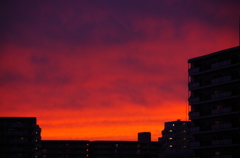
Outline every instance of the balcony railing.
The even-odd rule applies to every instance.
[[[189,83],[189,87],[190,89],[194,88],[198,88],[200,85],[200,83],[198,82],[194,82],[196,83]]]
[[[191,118],[195,118],[200,116],[200,112],[189,112],[190,119]]]
[[[190,69],[189,70],[190,75],[191,74],[198,73],[199,72],[199,68],[192,68]]]
[[[223,145],[232,144],[232,139],[223,139],[221,140],[214,140],[212,141],[212,145]]]
[[[219,62],[217,63],[213,63],[211,66],[211,68],[218,68],[223,66],[230,65],[231,64],[231,60],[227,60],[225,61]]]
[[[231,91],[227,91],[227,92],[218,93],[214,94],[212,94],[212,99],[222,98],[223,97],[227,97],[231,96]]]
[[[225,129],[233,127],[232,126],[232,124],[230,123],[225,123],[223,124],[218,124],[212,125],[212,129],[214,130],[219,129]]]
[[[200,130],[200,128],[198,127],[192,127],[194,128],[190,128],[190,132],[199,132]]]
[[[192,147],[199,147],[200,146],[200,142],[191,142],[190,145]]]
[[[232,108],[231,107],[227,107],[227,108],[216,109],[212,110],[212,114],[226,113],[233,111],[232,110]]]
[[[213,84],[223,82],[230,81],[231,80],[231,76],[223,76],[225,77],[216,78],[211,80],[212,85]]]
[[[201,101],[200,100],[200,98],[198,97],[191,97],[193,98],[189,98],[189,102],[192,103]]]

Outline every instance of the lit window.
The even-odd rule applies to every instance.
[[[170,148],[174,146],[170,145],[169,145]]]
[[[88,149],[85,150],[88,151]]]
[[[116,147],[118,147],[118,144],[115,144]]]
[[[85,144],[88,146],[89,146],[89,144]]]
[[[172,132],[172,130],[169,130],[169,132]]]
[[[172,140],[172,138],[169,138],[169,140]]]
[[[175,124],[172,125],[175,126]]]
[[[90,156],[88,155],[87,153],[86,157]]]

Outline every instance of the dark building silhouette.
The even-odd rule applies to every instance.
[[[0,117],[0,158],[113,158],[158,158],[160,146],[162,145],[158,142],[151,142],[151,133],[147,132],[144,132],[139,135],[138,141],[99,141],[77,140],[41,140],[41,131],[40,127],[36,123],[36,117]]]
[[[42,146],[42,158],[85,158],[89,157],[89,149],[90,141],[72,140],[42,140],[41,144]]]
[[[188,60],[189,66],[189,103],[191,110],[189,116],[195,126],[190,131],[194,135],[194,140],[191,144],[195,154],[194,158],[240,158],[240,46],[224,50],[210,54],[198,57]]]
[[[193,136],[191,135],[189,131],[190,127],[192,127],[192,122],[188,121],[184,121],[176,120],[178,121],[166,122],[165,125],[164,129],[162,132],[162,137],[160,140],[162,144],[161,149],[161,153],[159,157],[162,158],[189,158],[193,155],[193,151],[192,150],[190,147],[190,141],[194,140],[193,139]]]
[[[90,157],[95,158],[115,158],[113,157],[120,158],[158,158],[158,155],[160,147],[160,143],[158,142],[142,143],[135,141],[94,141],[90,143]]]
[[[139,136],[147,136],[148,140],[147,143],[145,139],[143,139],[144,141],[108,141],[94,141],[68,140],[42,140],[42,157],[45,158],[158,158],[160,146],[162,145],[158,142],[153,142],[149,141],[149,134],[151,135],[152,134],[148,132],[144,132],[144,134]]]
[[[151,141],[151,133],[149,132],[142,132],[138,133],[138,142],[143,143],[150,143]]]
[[[41,130],[37,124],[36,123],[36,118],[34,117],[0,117],[0,157],[3,158],[40,158],[41,156],[41,140],[40,133],[41,135]]]

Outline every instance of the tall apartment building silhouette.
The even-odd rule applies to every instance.
[[[189,104],[191,108],[189,116],[195,126],[190,130],[194,137],[194,141],[190,144],[195,154],[194,158],[240,158],[240,46],[228,49],[202,56],[194,58],[188,60],[189,66]]]
[[[34,117],[0,117],[0,157],[3,158],[40,158],[41,156],[41,131],[40,127],[36,124],[36,118]]]

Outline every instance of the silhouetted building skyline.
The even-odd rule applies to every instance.
[[[194,158],[240,158],[240,46],[220,51],[206,55],[194,58],[188,60],[189,66],[189,94],[190,92],[189,101],[189,105],[191,106],[191,110],[188,115],[195,126],[190,130],[194,137],[194,141],[190,144],[194,150],[195,156]]]
[[[77,140],[41,140],[41,129],[37,124],[35,117],[0,117],[0,158],[36,158],[40,157],[47,158],[53,158],[57,157],[66,158],[72,158],[76,157],[85,158],[108,158],[112,157],[131,158],[167,158],[178,157],[187,158],[193,154],[191,148],[194,152],[193,158],[240,158],[240,64],[240,46],[228,49],[187,60],[189,64],[189,104],[191,108],[189,115],[192,122],[188,121],[182,121],[178,120],[165,123],[165,127],[162,133],[162,137],[159,142],[151,142],[151,132],[142,132],[138,133],[138,141],[99,141]]]

